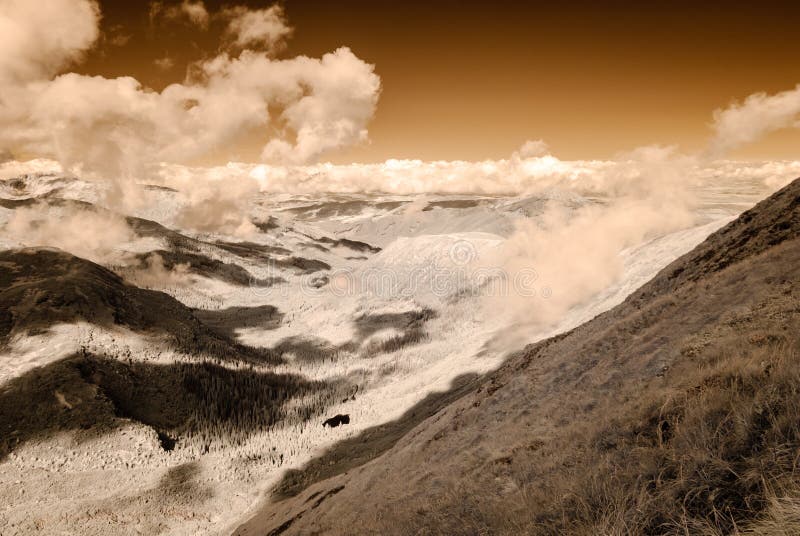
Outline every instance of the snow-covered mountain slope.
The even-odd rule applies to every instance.
[[[795,534],[799,524],[791,498],[798,494],[797,468],[800,356],[800,178],[746,212],[665,267],[618,306],[569,331],[525,347],[488,376],[456,382],[431,410],[431,400],[422,401],[396,422],[334,446],[299,471],[287,473],[270,502],[235,534],[503,534]],[[678,232],[626,251],[629,282],[644,276],[653,266],[707,232],[709,227]],[[582,313],[617,301],[607,293]],[[627,281],[615,291],[625,294]]]
[[[559,297],[560,280],[539,281],[507,259],[509,241],[518,239],[521,223],[541,224],[554,206],[566,219],[609,201],[556,191],[524,197],[253,194],[246,203],[207,205],[210,222],[187,209],[189,197],[168,187],[143,187],[135,204],[124,209],[109,202],[103,185],[46,173],[0,180],[0,292],[4,310],[0,319],[0,429],[7,433],[0,456],[0,533],[24,534],[38,528],[50,533],[117,534],[226,534],[261,504],[275,483],[332,445],[402,417],[411,408],[450,388],[453,381],[492,371],[513,351],[542,337],[572,327],[617,304],[643,282],[755,201],[762,190],[746,183],[724,189],[707,187],[685,224],[625,244],[613,257],[619,265],[601,288],[577,295],[556,319],[522,330],[520,310]],[[325,418],[348,414],[350,423],[334,428],[321,426]]]

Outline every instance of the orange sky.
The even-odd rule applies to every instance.
[[[288,0],[283,4],[295,32],[284,55],[320,55],[346,44],[362,59],[375,64],[384,85],[378,110],[370,126],[371,143],[329,155],[332,162],[375,162],[390,158],[477,159],[506,157],[527,139],[542,139],[563,159],[605,158],[647,143],[678,144],[686,150],[701,150],[710,135],[711,111],[758,91],[774,92],[794,88],[800,81],[800,2],[722,2],[538,2],[434,0],[423,2]],[[108,76],[132,75],[154,89],[182,79],[188,62],[215,52],[218,30],[205,33],[177,23],[150,26],[147,2],[101,0],[106,38],[79,71]],[[778,132],[740,151],[734,156],[767,159],[800,157],[800,131]],[[238,160],[256,160],[264,141],[255,135],[242,140]],[[174,67],[164,72],[154,67],[153,60],[166,56],[176,61]],[[210,12],[219,8],[222,2],[206,1]],[[256,8],[272,2],[240,2]]]

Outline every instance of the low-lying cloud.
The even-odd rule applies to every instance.
[[[112,262],[118,260],[121,254],[120,246],[136,238],[123,217],[109,211],[98,211],[73,207],[57,208],[47,204],[41,204],[16,209],[3,229],[7,236],[25,246],[48,247],[58,248],[95,262]]]
[[[682,160],[688,168],[686,179],[694,182],[727,177],[733,180],[750,179],[777,187],[800,175],[800,161],[761,161],[745,162],[729,160],[709,161],[677,153],[669,147],[649,147],[630,152],[615,160],[563,160],[553,155],[522,158],[516,155],[506,159],[477,161],[445,161],[393,160],[372,164],[336,164],[324,163],[302,166],[236,163],[210,168],[195,168],[179,165],[163,165],[157,174],[168,184],[177,176],[185,183],[187,177],[213,176],[230,180],[256,180],[262,192],[287,193],[329,193],[444,194],[518,195],[559,188],[587,194],[622,193],[627,189],[642,189],[656,186],[666,195],[672,195],[671,183],[667,178],[656,184],[638,179],[647,171],[663,177],[658,164],[652,159],[643,159],[643,152],[667,152],[676,160]]]
[[[691,226],[696,217],[693,211],[695,200],[688,190],[696,178],[691,171],[697,166],[694,159],[678,154],[674,149],[659,147],[644,147],[626,155],[621,164],[608,168],[584,182],[584,193],[603,196],[601,200],[571,207],[559,202],[550,202],[543,215],[535,219],[520,219],[514,232],[500,249],[496,262],[509,274],[516,274],[533,267],[538,282],[549,290],[546,298],[533,300],[528,296],[511,294],[502,298],[502,309],[537,330],[551,327],[561,320],[569,310],[592,299],[597,294],[618,281],[624,268],[621,252],[647,240]]]
[[[199,175],[186,173],[172,176],[168,182],[169,186],[176,189],[180,192],[183,205],[176,220],[180,227],[203,232],[220,232],[236,236],[247,236],[257,231],[249,216],[252,201],[259,192],[258,183],[247,178],[231,180],[223,175],[205,174]]]

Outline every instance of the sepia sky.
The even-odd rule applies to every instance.
[[[292,33],[277,58],[304,55],[314,58],[347,45],[359,59],[373,65],[380,78],[380,99],[368,126],[370,140],[324,153],[324,158],[337,162],[377,162],[392,158],[435,160],[503,158],[529,140],[543,139],[555,154],[564,159],[612,158],[617,153],[648,144],[676,144],[686,151],[701,151],[712,135],[713,112],[754,93],[792,90],[800,81],[800,2],[663,1],[659,2],[525,2],[505,0],[482,2],[450,0],[399,2],[356,0],[286,0],[283,4]],[[102,34],[83,61],[69,68],[83,75],[131,76],[158,92],[171,83],[184,82],[189,64],[218,55],[226,23],[214,14],[231,3],[209,0],[204,4],[211,17],[198,25],[185,18],[163,16],[181,4],[178,0],[163,0],[159,16],[154,16],[152,1],[100,0]],[[798,158],[800,130],[781,128],[735,150],[728,156],[757,159]],[[235,150],[208,156],[205,161],[258,160],[264,141],[264,130],[242,133],[234,144]],[[272,2],[241,1],[234,4],[256,9],[270,6]]]
[[[800,2],[545,2],[436,0],[428,2],[383,2],[360,0],[288,0],[283,4],[294,32],[284,53],[317,56],[346,44],[362,60],[374,64],[382,83],[380,102],[369,128],[371,142],[338,153],[334,161],[381,161],[388,158],[469,159],[498,158],[509,154],[527,139],[544,139],[561,158],[605,158],[639,145],[651,143],[678,144],[691,151],[707,141],[712,111],[760,90],[770,93],[794,87],[800,80]],[[215,52],[219,34],[213,23],[204,33],[187,24],[150,23],[148,2],[102,0],[104,41],[81,68],[83,73],[110,76],[131,74],[155,89],[183,79],[187,62]],[[738,152],[740,156],[758,158],[797,158],[800,134],[784,130]],[[174,65],[165,69],[155,68],[154,59],[169,58]],[[244,149],[242,158],[258,155],[259,143],[254,143],[251,153]],[[219,8],[222,2],[206,1],[209,12]],[[250,7],[265,7],[269,2],[250,2]]]

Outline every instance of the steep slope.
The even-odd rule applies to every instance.
[[[0,516],[1,534],[59,533],[92,534],[224,533],[227,519],[248,508],[253,500],[241,492],[279,469],[307,436],[301,430],[323,419],[326,408],[355,392],[347,377],[311,378],[289,369],[277,350],[236,343],[236,330],[242,326],[276,328],[283,314],[271,306],[242,306],[213,310],[193,310],[166,293],[136,287],[102,266],[57,249],[31,248],[0,251],[0,370],[6,374],[0,383],[0,502],[9,506]],[[196,515],[217,508],[213,515]]]
[[[747,212],[661,272],[619,306],[572,331],[528,347],[454,401],[409,431],[382,455],[357,468],[332,456],[323,475],[305,479],[313,484],[291,497],[265,506],[262,512],[238,529],[238,534],[511,534],[528,533],[613,534],[724,533],[749,527],[757,534],[775,526],[790,533],[797,524],[795,457],[800,445],[800,242],[800,179]],[[364,433],[362,450],[376,439]]]
[[[178,350],[192,354],[206,353],[225,360],[231,357],[252,359],[258,362],[279,362],[270,352],[243,346],[205,326],[195,317],[190,309],[169,295],[127,284],[117,275],[104,267],[56,249],[37,248],[0,251],[0,343],[6,343],[15,336],[45,331],[57,324],[81,321],[102,326],[123,326],[134,331],[166,337]]]

